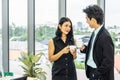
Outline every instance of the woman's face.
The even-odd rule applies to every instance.
[[[65,22],[61,25],[59,25],[60,31],[61,29],[62,34],[66,35],[70,32],[71,28],[71,24],[68,20],[68,22]]]

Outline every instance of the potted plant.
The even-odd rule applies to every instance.
[[[18,59],[25,65],[21,65],[21,66],[23,69],[25,74],[23,75],[27,76],[27,80],[38,80],[38,79],[42,80],[46,80],[46,74],[48,74],[44,71],[43,70],[40,66],[40,63],[38,63],[40,59],[43,54],[44,53],[38,53],[37,55],[31,54],[33,53],[28,54],[24,52],[22,52],[21,57]],[[31,79],[32,76],[33,79]]]

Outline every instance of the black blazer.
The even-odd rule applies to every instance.
[[[103,26],[98,33],[95,40],[93,47],[93,59],[97,66],[97,70],[96,68],[94,72],[92,72],[96,75],[98,75],[102,76],[103,79],[100,80],[114,80],[114,46],[113,42],[109,33],[105,28],[104,26]],[[90,72],[88,67],[86,63],[87,63],[88,58],[89,54],[89,50],[90,42],[89,40],[88,46],[86,46],[84,50],[80,52],[86,53],[86,58],[85,62],[86,74],[89,79],[90,75],[89,77],[89,72]]]

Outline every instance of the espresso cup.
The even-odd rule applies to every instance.
[[[70,50],[71,51],[77,48],[76,47],[75,45],[71,45],[69,46]]]
[[[83,43],[81,39],[77,40],[76,39],[76,44],[77,48],[81,48],[83,45]]]

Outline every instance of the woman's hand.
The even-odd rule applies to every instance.
[[[66,46],[66,47],[62,49],[62,53],[64,54],[68,54],[70,50],[69,46]]]
[[[73,56],[74,59],[77,58],[76,50],[75,46],[74,48],[71,49],[70,47],[70,52]]]

